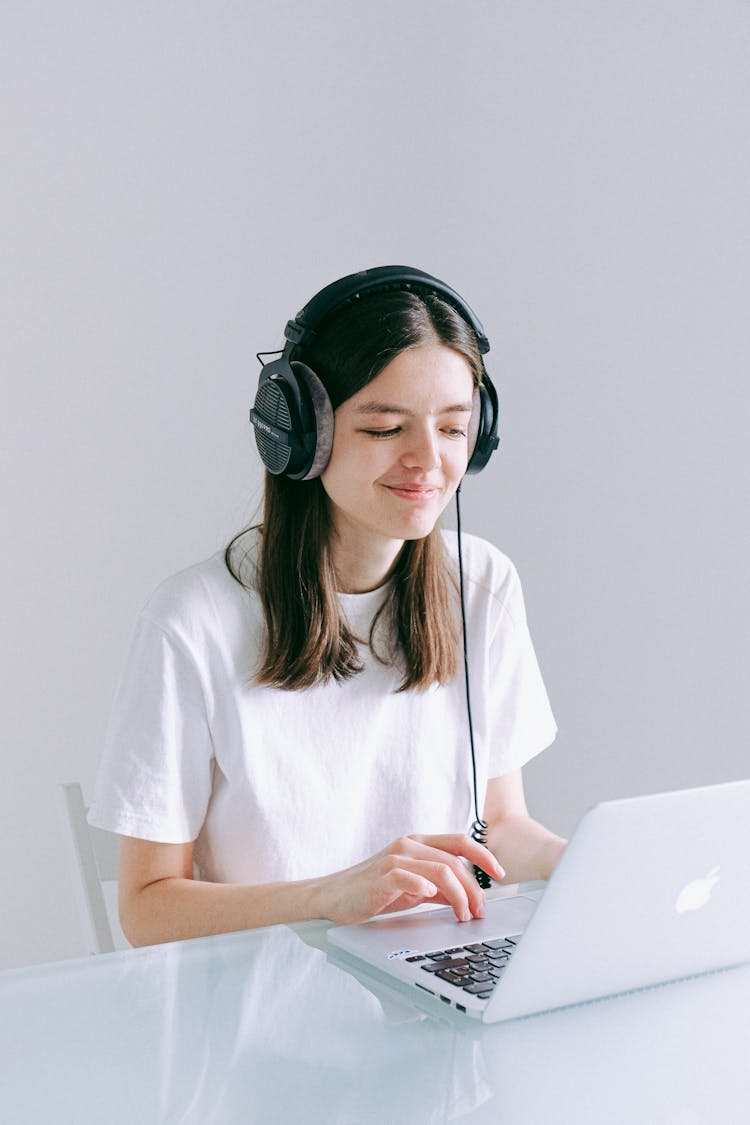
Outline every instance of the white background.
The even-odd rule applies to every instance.
[[[488,364],[502,396],[503,442],[488,471],[464,485],[464,526],[498,542],[520,567],[535,644],[561,731],[556,746],[527,769],[531,811],[565,834],[588,805],[606,798],[727,780],[748,774],[748,376],[750,241],[750,7],[744,2],[417,0],[199,3],[5,0],[0,9],[0,362],[2,366],[3,611],[0,968],[72,956],[82,951],[58,803],[58,782],[79,779],[90,796],[112,694],[137,608],[160,578],[214,551],[256,512],[261,480],[245,417],[258,374],[254,351],[278,347],[284,323],[319,287],[352,270],[395,261],[434,272],[463,293],[481,317],[493,345]]]

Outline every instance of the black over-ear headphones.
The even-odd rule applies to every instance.
[[[328,395],[320,379],[308,366],[290,358],[294,347],[309,340],[330,313],[366,294],[394,290],[428,291],[437,295],[454,307],[475,333],[481,356],[491,348],[481,323],[464,300],[445,283],[420,270],[402,266],[384,266],[351,274],[332,283],[317,293],[285,328],[286,343],[280,356],[262,366],[256,395],[250,416],[260,457],[270,473],[308,481],[322,474],[330,458],[333,440],[333,409]],[[498,431],[499,419],[498,396],[483,364],[482,381],[474,396],[474,407],[469,428],[469,460],[466,472],[473,474],[482,470],[499,443]]]

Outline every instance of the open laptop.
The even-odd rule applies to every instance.
[[[595,806],[583,816],[549,882],[539,890],[501,888],[502,898],[487,898],[485,919],[458,923],[450,907],[412,911],[327,930],[329,957],[362,978],[390,985],[428,1012],[459,1014],[492,1023],[630,991],[750,961],[750,779],[720,785],[612,801]]]

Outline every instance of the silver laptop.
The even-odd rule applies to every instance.
[[[539,889],[499,888],[495,899],[489,891],[485,919],[458,924],[450,907],[420,910],[327,930],[330,958],[368,981],[388,984],[429,1012],[470,1017],[491,1023],[609,996],[750,961],[750,779],[726,784],[601,803],[584,815],[551,879]]]

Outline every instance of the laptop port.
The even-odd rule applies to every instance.
[[[458,1010],[462,1012],[466,1012],[466,1008],[463,1004],[457,1003],[456,1004],[457,1011]]]
[[[442,995],[440,995],[440,999],[444,1002],[448,1004],[452,1003],[451,1002],[449,998]]]

